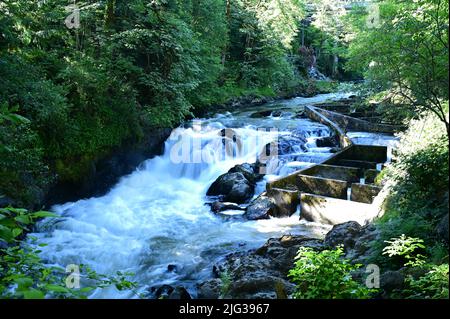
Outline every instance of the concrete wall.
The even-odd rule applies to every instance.
[[[287,217],[293,215],[297,210],[298,206],[300,202],[300,195],[298,191],[294,190],[288,190],[282,189],[274,188],[266,192],[267,196],[274,199],[275,205],[274,213],[276,217]]]
[[[300,218],[308,221],[333,225],[344,223],[350,221],[355,221],[362,225],[364,225],[373,220],[378,214],[376,207],[373,205],[345,200],[326,197],[306,193],[301,194],[300,203]]]
[[[351,167],[339,166],[320,164],[322,165],[316,165],[307,169],[302,172],[303,175],[309,175],[319,177],[332,179],[341,180],[349,182],[359,182],[361,176],[362,178],[363,171],[362,169]]]
[[[335,123],[329,119],[324,115],[317,111],[317,109],[311,106],[306,106],[305,109],[305,115],[309,117],[311,119],[318,122],[328,126],[332,129],[337,136],[338,136],[340,145],[341,148],[345,148],[351,145],[352,145],[352,143],[350,139],[345,135],[345,131]]]
[[[297,175],[297,185],[300,192],[305,193],[312,193],[324,196],[329,196],[329,197],[345,199],[347,198],[347,190],[349,185],[346,181],[331,179],[324,178],[313,176],[301,175]]]
[[[352,131],[370,132],[379,133],[396,133],[396,127],[391,125],[373,123],[338,113],[322,109],[309,106],[309,108],[318,113],[324,116],[339,126],[340,129],[345,132]]]
[[[351,200],[357,202],[363,203],[372,204],[374,199],[379,193],[381,190],[381,188],[377,186],[364,184],[355,183],[351,185]]]
[[[387,146],[359,145],[353,145],[347,148],[344,152],[336,153],[336,155],[325,161],[323,164],[333,165],[341,160],[351,160],[364,161],[378,163],[385,163],[387,159]]]

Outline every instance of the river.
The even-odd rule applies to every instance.
[[[330,128],[298,116],[303,106],[344,98],[347,94],[325,94],[309,98],[297,98],[276,102],[192,121],[173,131],[171,137],[166,141],[164,154],[145,161],[132,174],[125,176],[105,196],[86,199],[55,206],[50,209],[61,217],[38,222],[36,233],[30,234],[47,246],[38,248],[45,263],[65,267],[70,264],[87,264],[98,273],[113,274],[117,271],[127,271],[136,274],[131,280],[138,282],[140,293],[160,284],[183,285],[195,296],[195,284],[212,276],[211,270],[215,260],[231,252],[259,247],[270,237],[278,237],[284,234],[303,234],[313,237],[322,237],[330,228],[326,226],[299,221],[298,213],[289,218],[254,221],[226,220],[212,213],[207,205],[206,191],[215,179],[237,164],[254,162],[266,144],[279,139],[282,147],[281,155],[268,163],[269,173],[257,186],[256,196],[264,190],[267,181],[321,161],[331,156],[331,148],[317,147],[315,142],[318,138],[331,135]],[[223,140],[219,133],[226,128],[232,128],[238,137],[231,154],[223,153]],[[90,298],[130,298],[134,295],[129,292],[120,292],[113,288],[95,290]],[[254,115],[268,110],[279,111],[265,116]],[[173,265],[174,271],[168,271],[168,265]]]

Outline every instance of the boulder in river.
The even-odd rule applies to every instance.
[[[259,181],[263,178],[263,174],[259,174],[259,166],[256,164],[251,164],[245,163],[243,164],[237,165],[230,169],[229,172],[230,173],[238,172],[243,174],[248,181],[253,184],[254,184]]]
[[[192,299],[192,298],[188,291],[183,287],[179,286],[180,287],[175,287],[168,297],[168,299],[183,300],[188,300]]]
[[[323,137],[316,140],[316,143],[317,147],[335,147],[339,145],[339,140],[338,142],[337,136],[331,136],[327,137]]]
[[[218,213],[229,210],[244,210],[246,209],[234,203],[228,202],[221,202],[217,201],[212,203],[211,204],[211,209],[214,213]]]
[[[207,192],[207,196],[220,196],[225,201],[240,204],[244,203],[250,199],[253,195],[255,189],[255,185],[248,181],[242,173],[238,172],[232,173],[227,173],[220,176],[210,187]]]
[[[170,285],[164,284],[164,285],[157,287],[151,287],[150,291],[155,299],[193,299],[185,288],[180,286],[174,287]]]
[[[259,164],[253,164],[243,163],[245,164],[237,165],[232,168],[226,173],[218,177],[209,188],[207,192],[207,196],[220,196],[223,201],[225,201],[240,204],[247,202],[252,197],[254,193],[256,183],[264,177],[259,172]]]
[[[201,283],[197,285],[197,295],[198,299],[217,299],[221,296],[223,284],[221,279],[217,278],[214,278]]]
[[[245,212],[244,217],[249,220],[269,219],[273,215],[276,208],[274,203],[272,199],[268,197],[263,192],[260,196],[250,203]]]

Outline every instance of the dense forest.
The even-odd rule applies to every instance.
[[[374,224],[380,231],[380,238],[373,243],[371,261],[385,266],[393,271],[403,267],[420,274],[406,281],[406,288],[383,296],[389,298],[448,298],[448,141],[449,135],[448,94],[448,0],[387,0],[358,2],[331,0],[103,0],[99,1],[27,0],[0,0],[0,296],[8,298],[85,298],[93,288],[75,290],[64,287],[60,269],[46,267],[39,257],[39,252],[20,244],[37,220],[56,215],[47,212],[50,193],[64,183],[82,185],[96,163],[125,147],[138,144],[162,130],[176,128],[187,120],[230,109],[281,99],[312,96],[337,91],[340,82],[352,82],[352,90],[358,90],[361,98],[355,107],[362,111],[372,111],[381,115],[383,123],[397,125],[401,142],[395,163],[384,171],[378,182],[389,190],[385,204],[386,215]],[[340,259],[341,250],[321,255],[307,250],[297,264],[297,273],[293,271],[294,281],[304,286],[307,276],[344,276],[353,269]],[[115,276],[97,274],[86,265],[86,271],[96,287],[116,286],[120,290],[132,290],[138,288],[126,273],[118,272]],[[334,274],[304,273],[308,262],[321,262],[321,258],[333,258]],[[298,291],[293,297],[328,298],[330,293],[307,282],[317,294]],[[351,297],[371,297],[371,291],[360,291],[350,284],[340,288],[359,292]],[[391,240],[391,260],[382,253],[386,240]]]

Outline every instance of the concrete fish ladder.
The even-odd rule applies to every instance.
[[[379,194],[382,189],[375,184],[375,179],[389,160],[388,147],[383,145],[362,145],[356,144],[345,134],[349,129],[361,130],[365,132],[390,133],[394,131],[392,126],[374,124],[369,122],[310,106],[305,106],[305,112],[307,116],[314,120],[327,125],[338,135],[342,150],[323,162],[308,168],[297,171],[285,177],[278,179],[267,184],[267,193],[273,200],[277,207],[289,207],[299,202],[300,208],[300,218],[308,221],[334,225],[350,221],[355,221],[363,225],[368,223],[380,215],[382,198]]]

